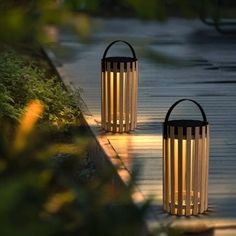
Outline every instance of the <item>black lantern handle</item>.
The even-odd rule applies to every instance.
[[[126,44],[127,45],[128,45],[132,52],[134,60],[135,58],[136,60],[136,55],[134,49],[131,45],[131,44],[125,41],[121,40],[118,40],[114,41],[108,45],[104,52],[103,57],[103,59],[105,59],[108,51],[112,45],[118,42],[121,42]]]
[[[181,99],[179,100],[172,105],[168,111],[165,118],[165,123],[164,121],[165,125],[168,121],[171,113],[176,106],[180,103],[184,101],[190,101],[197,105],[200,110],[204,121],[207,122],[206,114],[205,113],[201,105],[197,102],[191,99]]]

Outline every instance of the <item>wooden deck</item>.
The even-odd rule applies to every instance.
[[[165,24],[160,24],[153,22],[145,23],[135,20],[126,20],[116,19],[110,20],[92,19],[92,28],[91,40],[86,43],[79,42],[75,35],[68,32],[62,32],[59,45],[53,45],[51,49],[56,57],[58,70],[75,86],[79,87],[83,90],[82,97],[87,107],[84,111],[84,115],[107,152],[112,149],[113,160],[119,157],[124,167],[119,170],[125,182],[132,175],[133,171],[138,170],[139,174],[136,182],[138,191],[141,195],[134,195],[139,199],[142,194],[146,198],[152,196],[154,200],[153,205],[154,218],[150,218],[150,222],[176,219],[178,221],[186,220],[201,221],[220,228],[216,231],[216,235],[236,235],[236,38],[223,36],[197,21],[189,21],[174,19]],[[199,217],[172,217],[162,212],[162,123],[169,107],[177,100],[184,97],[195,99],[203,106],[210,124],[211,134],[209,180],[209,209],[208,213]],[[138,129],[134,132],[129,134],[118,134],[104,133],[100,128],[100,59],[107,44],[111,41],[121,39],[129,41],[136,50],[139,61]],[[200,118],[200,112],[191,104],[187,102],[181,105],[175,110],[173,117],[183,118],[187,114],[189,118]],[[112,48],[110,53],[114,55],[118,53],[130,53],[124,46]],[[224,226],[234,228],[230,230],[224,230]]]

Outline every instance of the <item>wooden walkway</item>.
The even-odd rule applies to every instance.
[[[111,20],[91,19],[92,28],[91,41],[83,44],[70,32],[62,32],[59,45],[50,47],[56,57],[59,72],[64,74],[74,86],[78,86],[83,90],[82,97],[88,108],[83,111],[90,124],[97,132],[98,140],[105,140],[119,157],[123,164],[124,173],[124,180],[128,179],[131,173],[138,169],[139,173],[136,183],[137,188],[145,198],[151,196],[154,200],[153,206],[154,218],[160,221],[176,219],[177,221],[190,218],[183,218],[170,217],[162,212],[162,123],[169,107],[177,100],[184,97],[197,100],[204,108],[211,126],[210,165],[209,174],[209,209],[208,213],[199,217],[190,217],[191,221],[202,221],[222,229],[216,230],[216,235],[236,235],[236,89],[236,38],[223,36],[197,21],[188,21],[173,19],[164,25],[153,22],[145,23],[135,20],[127,20],[115,19]],[[118,134],[104,133],[100,128],[100,60],[104,50],[108,43],[117,39],[128,40],[135,48],[139,59],[138,124],[137,130],[130,134]],[[200,118],[200,112],[191,104],[187,102],[179,106],[172,115],[176,118],[183,118],[187,113],[189,118]],[[110,53],[114,55],[118,53],[129,53],[125,46],[121,45],[113,48]],[[226,225],[235,228],[230,230],[222,230]]]

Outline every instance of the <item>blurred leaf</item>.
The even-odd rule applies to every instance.
[[[166,18],[165,9],[165,1],[163,0],[150,0],[146,1],[140,0],[121,0],[126,4],[127,4],[133,8],[137,14],[139,16],[145,19],[154,19],[163,20]]]
[[[77,33],[78,33],[82,40],[87,40],[89,37],[91,33],[90,24],[90,20],[88,15],[84,14],[76,14],[74,18],[72,20],[72,26],[73,24]]]
[[[14,146],[13,148],[17,151],[22,150],[25,146],[27,142],[28,137],[33,128],[40,117],[43,111],[43,105],[40,101],[36,100],[32,100],[27,106],[25,110],[25,112],[20,120],[20,124],[18,127],[16,134]]]

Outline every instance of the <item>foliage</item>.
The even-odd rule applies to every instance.
[[[94,174],[88,180],[85,173],[87,162],[85,158],[85,148],[90,141],[85,138],[81,139],[75,138],[75,143],[53,143],[51,139],[51,133],[44,132],[43,136],[37,129],[33,131],[32,129],[43,111],[43,104],[36,100],[30,102],[20,120],[20,125],[15,129],[9,124],[1,120],[0,147],[0,192],[1,196],[0,211],[0,219],[1,223],[0,232],[1,236],[17,235],[21,236],[36,235],[43,236],[52,235],[95,235],[100,236],[136,235],[140,235],[142,228],[142,219],[146,209],[145,205],[138,207],[134,206],[130,199],[129,191],[123,188],[116,191],[111,180],[112,172],[104,172],[102,176]]]
[[[17,119],[18,115],[19,115],[17,110],[13,107],[14,102],[9,93],[3,84],[0,84],[0,117],[5,116],[6,116],[12,119]]]
[[[6,42],[11,41],[15,41],[28,40],[32,41],[37,39],[44,40],[43,33],[45,29],[45,25],[50,25],[61,24],[69,20],[69,14],[58,2],[60,1],[52,0],[48,1],[42,0],[33,1],[33,0],[18,1],[12,0],[4,1],[6,0],[0,0],[0,27],[1,31],[0,38],[1,40]]]
[[[189,0],[171,0],[167,1],[163,0],[151,0],[147,1],[137,0],[121,0],[122,3],[126,5],[132,10],[133,10],[135,15],[141,18],[146,19],[152,20],[153,19],[161,21],[168,19],[168,17],[173,16],[190,17],[194,17],[198,16],[200,6],[202,5],[201,1]]]
[[[73,11],[77,10],[78,11],[82,11],[80,10],[86,11],[92,13],[92,12],[96,12],[97,10],[100,6],[100,1],[96,0],[68,0],[64,2],[65,6],[69,9]]]
[[[74,96],[66,91],[53,75],[48,75],[46,70],[42,69],[32,57],[28,57],[23,54],[8,48],[6,48],[0,52],[0,89],[2,92],[0,96],[0,104],[1,108],[0,112],[0,116],[11,118],[17,120],[22,113],[26,104],[33,99],[37,99],[43,102],[45,109],[45,111],[42,116],[42,121],[48,121],[57,126],[74,123],[77,120],[79,113]]]
[[[29,42],[35,41],[46,42],[51,38],[51,33],[57,35],[57,30],[55,26],[68,25],[72,26],[78,33],[84,37],[84,34],[88,33],[90,28],[88,16],[92,15],[109,16],[130,16],[145,19],[165,20],[170,16],[183,16],[187,17],[198,16],[200,10],[204,0],[199,1],[191,0],[171,0],[167,1],[163,0],[150,0],[146,1],[140,0],[60,0],[52,0],[48,1],[44,0],[26,0],[22,1],[10,0],[0,0],[0,41],[11,42],[23,41],[27,40]],[[207,5],[210,9],[215,4],[215,0],[205,1],[208,2],[212,2],[211,6]]]
[[[75,10],[85,11],[91,13],[95,12],[100,2],[96,0],[48,0],[26,0],[22,1],[10,0],[6,1],[4,0],[0,0],[0,41],[7,43],[10,42],[36,42],[45,43],[45,42],[57,40],[57,32],[58,34],[57,26],[69,25],[73,27],[79,35],[85,36],[83,35],[87,32],[83,32],[84,28],[88,31],[84,26],[84,19],[87,23],[87,15],[79,13],[75,14]]]
[[[143,18],[148,19],[157,19],[161,20],[165,19],[165,15],[164,2],[163,0],[151,0],[147,1],[139,0],[123,0],[123,2],[127,4],[132,8],[133,8],[137,15]]]

